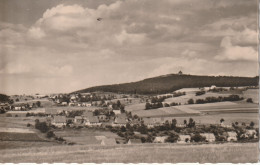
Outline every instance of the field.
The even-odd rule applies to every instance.
[[[66,163],[193,163],[197,162],[204,163],[256,163],[258,160],[258,143],[227,143],[225,144],[215,144],[193,145],[160,144],[151,144],[129,145],[101,146],[66,146],[44,147],[34,147],[26,149],[14,149],[0,150],[1,159],[0,160],[1,163],[6,163],[10,162],[15,163],[33,163],[57,163],[61,162]]]
[[[59,145],[58,143],[50,141],[43,135],[33,128],[31,127],[27,127],[27,123],[34,124],[36,118],[34,117],[10,117],[6,118],[1,116],[0,119],[0,150],[16,148],[27,148],[34,147]],[[39,118],[41,122],[42,121],[46,119],[45,118]]]
[[[100,137],[113,138],[113,139],[118,138],[119,138],[117,135],[111,132],[107,131],[101,131],[93,129],[81,128],[83,129],[72,129],[58,130],[54,132],[56,136],[58,136],[62,137],[68,142],[73,142],[77,144],[82,144],[91,145],[100,144],[101,142]]]
[[[245,98],[252,98],[253,102],[255,103],[259,103],[259,98],[258,100],[259,94],[259,90],[257,89],[247,89],[249,90],[244,91],[242,96]]]

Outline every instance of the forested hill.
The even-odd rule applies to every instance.
[[[77,93],[96,92],[96,91],[121,93],[136,94],[134,93],[141,94],[159,94],[172,92],[179,89],[183,88],[204,87],[208,87],[212,85],[216,85],[218,87],[225,87],[248,86],[254,86],[258,85],[258,77],[240,77],[218,76],[206,76],[186,75],[171,74],[167,75],[145,79],[141,81],[136,82],[126,83],[110,85],[96,86],[73,92],[73,93]]]

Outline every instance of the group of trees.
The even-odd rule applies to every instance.
[[[232,87],[237,86],[257,86],[259,81],[257,76],[251,78],[245,77],[211,76],[184,75],[172,74],[173,75],[155,77],[136,82],[120,84],[112,85],[98,86],[85,89],[77,92],[93,92],[97,91],[110,92],[119,93],[119,92],[123,93],[142,94],[160,94],[169,93],[176,90],[183,88],[194,88],[204,86],[208,86],[215,85],[219,87],[224,87],[228,86]]]
[[[118,99],[116,103],[112,103],[112,108],[115,110],[119,110],[122,112],[120,113],[125,113],[125,105],[121,104],[121,103]]]
[[[49,127],[46,122],[40,122],[37,118],[35,121],[35,128],[39,130],[43,133],[44,133],[48,132],[50,128]]]
[[[195,103],[193,99],[189,99],[188,102],[188,104],[196,104],[194,103],[198,104],[211,103],[217,102],[230,101],[239,101],[244,99],[244,98],[237,95],[231,95],[227,97],[220,97],[222,96],[216,97],[207,97],[204,99],[197,99]]]
[[[173,97],[178,97],[184,95],[186,95],[186,92],[174,92],[173,95]]]
[[[203,91],[197,91],[195,95],[198,96],[205,94],[206,92],[202,90]]]
[[[147,102],[145,105],[145,110],[153,109],[162,108],[163,106],[162,102],[152,103]]]

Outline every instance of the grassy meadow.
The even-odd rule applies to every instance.
[[[255,163],[258,159],[258,143],[229,143],[225,144],[214,144],[192,145],[161,144],[152,144],[130,145],[100,146],[66,146],[44,147],[35,147],[24,149],[14,149],[0,150],[1,160],[0,158],[1,163],[6,163],[10,162],[15,163],[29,163],[33,162],[38,163],[57,163],[61,162],[68,163],[140,163],[192,163],[196,162],[205,163],[207,162],[212,163]]]

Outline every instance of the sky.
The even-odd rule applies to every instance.
[[[23,94],[71,92],[93,86],[131,82],[162,75],[176,73],[180,70],[185,74],[204,75],[219,75],[252,77],[258,75],[258,42],[257,37],[258,7],[257,0],[130,0],[0,0],[0,93],[10,94]],[[103,18],[99,22],[97,18]]]

